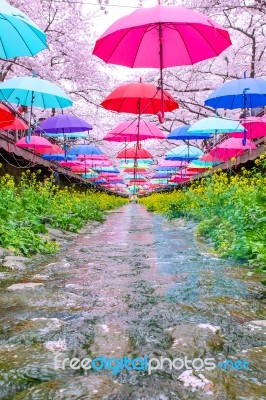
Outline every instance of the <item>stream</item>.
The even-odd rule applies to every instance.
[[[0,268],[0,399],[33,400],[89,399],[100,400],[266,400],[265,351],[266,333],[264,290],[259,274],[246,277],[247,269],[233,261],[218,258],[205,243],[194,238],[195,223],[181,220],[168,221],[162,216],[149,213],[140,204],[129,204],[110,213],[103,224],[88,224],[78,235],[58,233],[62,246],[60,253],[52,256],[39,256],[29,260],[15,258],[6,254]],[[136,368],[121,367],[119,371],[103,366],[101,359],[139,358]],[[85,359],[98,358],[95,369],[80,365],[75,369],[69,366],[67,359],[74,361],[72,366]],[[144,358],[154,360],[150,371],[141,363]],[[206,359],[213,359],[213,369],[207,368]]]

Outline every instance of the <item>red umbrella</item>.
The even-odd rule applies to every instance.
[[[79,160],[108,160],[108,156],[107,156],[103,154],[91,154],[93,155],[85,154],[79,154],[78,157]]]
[[[13,123],[15,119],[14,115],[12,113],[4,104],[0,104],[0,128],[3,129],[9,129],[5,127]]]
[[[37,152],[39,153],[41,152],[45,153],[48,152],[49,154],[49,150],[52,148],[52,144],[46,139],[42,137],[34,135],[32,135],[29,140],[28,137],[24,137],[20,139],[16,142],[16,146],[24,148],[29,148],[33,149]]]
[[[125,168],[124,171],[126,173],[134,173],[136,170],[137,174],[141,174],[145,175],[145,174],[149,173],[149,171],[145,169],[140,168],[142,169],[134,168],[136,169],[132,168]]]
[[[259,117],[248,117],[245,119],[240,121],[241,125],[245,127],[247,131],[246,136],[248,139],[252,139],[264,137],[266,136],[266,116],[265,116],[261,118]],[[244,132],[235,132],[228,135],[231,137],[240,138],[244,138]]]
[[[153,157],[151,153],[150,153],[146,150],[140,147],[140,148],[136,146],[123,150],[122,151],[118,153],[117,158],[132,159],[153,159]]]
[[[119,86],[105,98],[101,104],[105,109],[119,112],[123,112],[135,114],[158,114],[162,108],[162,94],[156,85],[140,82],[138,83],[133,83]],[[165,112],[171,112],[179,107],[173,97],[165,90],[163,92],[163,106]]]
[[[36,146],[35,150],[37,153],[42,154],[64,154],[64,150],[60,146],[56,144],[52,144],[50,148],[48,149],[43,148],[39,149]]]
[[[22,120],[19,118],[15,117],[13,121],[9,124],[4,126],[2,129],[5,130],[27,130],[29,126]]]

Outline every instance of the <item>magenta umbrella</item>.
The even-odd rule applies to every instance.
[[[173,168],[178,167],[187,166],[188,162],[187,161],[173,160],[164,160],[162,161],[158,164],[158,165],[162,167],[167,167],[171,168],[171,167]]]
[[[241,125],[245,127],[247,131],[246,136],[249,139],[254,139],[264,137],[266,137],[266,116],[261,118],[259,117],[248,117],[243,120],[240,121]],[[230,137],[240,138],[244,138],[244,132],[234,132],[229,134]]]
[[[149,139],[165,139],[165,136],[156,125],[139,119],[130,121],[126,121],[121,123],[105,135],[103,139],[108,141],[119,142],[127,142],[144,140]]]
[[[246,150],[250,150],[250,151],[256,148],[256,146],[253,142],[248,139],[246,141],[245,146],[243,143],[243,139],[241,138],[236,138],[230,137],[232,138],[227,139],[215,148],[209,153],[214,159],[215,160],[227,161],[229,159],[242,155]]]
[[[149,8],[140,8],[128,15],[119,19],[106,30],[96,42],[93,53],[107,63],[116,64],[134,68],[160,68],[160,86],[163,91],[163,82],[162,69],[168,67],[194,64],[200,61],[218,56],[224,50],[231,45],[231,42],[228,31],[205,15],[179,6],[161,6],[159,1],[157,6]]]

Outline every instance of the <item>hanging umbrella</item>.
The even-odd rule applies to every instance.
[[[1,21],[0,28],[0,58],[6,59],[24,56],[33,56],[42,50],[48,47],[46,41],[46,36],[29,17],[18,9],[12,6],[5,1],[1,0],[0,7],[0,17]]]
[[[259,117],[248,117],[245,119],[240,121],[240,122],[245,128],[247,132],[246,135],[248,139],[254,139],[259,138],[266,137],[266,116],[265,116],[261,118]],[[242,132],[235,132],[228,135],[231,137],[244,138],[244,133]]]
[[[43,154],[42,158],[49,161],[74,161],[76,158],[76,156],[70,155],[65,155],[60,153],[58,154],[51,154],[47,152],[46,154]]]
[[[142,148],[139,148],[136,146],[129,148],[118,153],[116,157],[118,158],[131,159],[153,159],[153,156],[146,150]]]
[[[229,138],[219,145],[209,153],[212,156],[216,159],[219,160],[227,161],[228,159],[242,155],[245,151],[246,150],[251,150],[256,148],[256,145],[254,143],[247,139],[245,144],[243,144],[243,142],[241,138]]]
[[[12,103],[19,104],[25,106],[32,106],[44,108],[63,108],[71,106],[73,103],[64,91],[60,87],[53,83],[46,80],[35,77],[29,77],[15,77],[0,83],[0,99]]]
[[[162,103],[162,96],[161,92],[156,85],[147,83],[141,81],[138,83],[133,83],[119,86],[105,98],[101,104],[105,109],[119,112],[123,112],[137,114],[157,114],[161,111]],[[178,105],[172,96],[164,89],[163,96],[163,104],[165,112],[170,112],[178,108]]]
[[[146,169],[142,169],[142,168],[137,167],[135,168],[138,174],[142,174],[144,175],[150,172]],[[134,166],[131,168],[125,168],[123,172],[128,173],[133,173],[134,171]]]
[[[167,135],[167,139],[170,140],[193,140],[191,139],[197,140],[208,139],[212,136],[210,134],[203,131],[201,132],[189,132],[188,130],[190,129],[191,125],[184,125],[176,128]]]
[[[119,169],[115,167],[109,166],[96,166],[94,167],[93,168],[93,169],[102,173],[102,172],[115,173],[115,174],[120,173]]]
[[[72,139],[79,138],[84,138],[84,139],[88,137],[88,133],[86,132],[72,132],[70,133],[43,133],[43,135],[47,137],[60,138],[68,138]]]
[[[189,173],[191,171],[199,172],[203,172],[203,171],[213,167],[216,163],[211,161],[205,161],[198,159],[196,160],[194,160],[188,164],[187,172]]]
[[[156,173],[152,175],[153,180],[154,178],[157,179],[167,178],[172,174],[166,173]]]
[[[76,159],[77,160],[67,160],[61,161],[59,162],[60,166],[65,167],[70,167],[80,165],[81,162],[80,161]],[[76,156],[72,156],[70,157],[74,157]],[[69,155],[68,156],[69,158]]]
[[[96,42],[93,53],[107,63],[122,65],[134,68],[160,68],[160,82],[161,90],[163,90],[163,79],[162,72],[163,68],[184,65],[190,65],[200,61],[218,56],[221,52],[231,45],[231,41],[227,31],[207,16],[179,6],[161,6],[159,0],[159,5],[151,8],[141,8],[128,15],[118,20],[108,28]],[[159,109],[164,114],[164,108]]]
[[[165,136],[156,125],[142,120],[137,119],[135,120],[123,122],[109,132],[103,138],[104,140],[116,142],[127,142],[144,140],[151,139],[165,139]]]
[[[15,122],[15,117],[12,113],[4,104],[0,104],[0,128],[3,129],[8,129],[7,126]]]
[[[51,148],[50,146],[49,151],[45,150],[40,151],[39,149],[38,152],[40,154],[42,154],[49,153],[50,155],[55,154],[62,154],[60,155],[64,154],[64,150],[58,145],[54,144],[51,144]]]
[[[15,117],[14,121],[11,123],[1,128],[1,129],[6,130],[27,130],[29,127],[22,119]],[[3,122],[0,122],[0,128],[2,123]]]
[[[98,178],[99,174],[94,171],[89,171],[91,172],[88,172],[82,175],[83,178],[87,179]]]
[[[182,145],[183,146],[178,146],[169,151],[166,155],[166,160],[183,160],[188,161],[196,159],[203,155],[203,152],[198,148],[194,146],[190,146]]]
[[[216,117],[210,117],[204,118],[198,121],[188,128],[188,133],[195,134],[209,133],[210,134],[219,134],[233,132],[244,132],[245,128],[243,127],[239,121],[236,121],[224,118]]]
[[[32,135],[29,140],[28,138],[24,137],[18,140],[15,144],[17,147],[33,149],[38,153],[39,152],[49,152],[49,149],[52,148],[52,144],[46,139],[42,137],[38,136]]]
[[[174,167],[178,167],[185,166],[187,165],[187,161],[183,160],[162,160],[157,166],[170,168]]]
[[[106,161],[107,160],[111,162],[108,157],[107,155],[103,154],[79,154],[78,157],[78,159],[83,160],[100,160],[104,161],[104,160]]]
[[[100,149],[94,146],[89,145],[85,144],[80,144],[82,145],[74,145],[70,151],[69,150],[69,154],[80,155],[102,155],[103,153]]]
[[[266,80],[261,79],[249,78],[241,78],[243,79],[238,79],[227,82],[211,93],[205,101],[205,105],[211,107],[215,109],[220,108],[227,109],[254,108],[266,105]]]
[[[80,118],[72,115],[64,114],[60,114],[52,117],[48,118],[39,125],[35,130],[35,132],[40,133],[52,133],[61,134],[81,132],[85,131],[92,130],[92,125]]]

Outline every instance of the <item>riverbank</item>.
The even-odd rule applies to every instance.
[[[38,173],[32,173],[28,170],[22,176],[18,185],[12,176],[7,174],[0,178],[0,196],[1,200],[0,209],[0,246],[9,250],[16,255],[29,257],[35,254],[53,254],[59,250],[58,241],[53,236],[53,229],[60,229],[70,232],[75,233],[90,221],[104,221],[106,211],[123,205],[127,203],[127,199],[112,195],[91,190],[82,192],[75,190],[74,186],[65,187],[64,189],[60,189],[54,182],[52,178],[47,178],[41,181]]]
[[[237,260],[245,261],[254,271],[266,272],[266,226],[265,222],[266,204],[265,187],[266,183],[265,170],[265,158],[256,161],[259,167],[250,171],[242,168],[241,173],[226,173],[219,171],[208,177],[196,181],[187,188],[178,189],[172,193],[159,193],[140,199],[140,203],[145,205],[149,211],[159,212],[172,220],[180,217],[198,222],[196,232],[199,237],[203,237],[211,243],[217,253],[222,257],[231,257]]]

